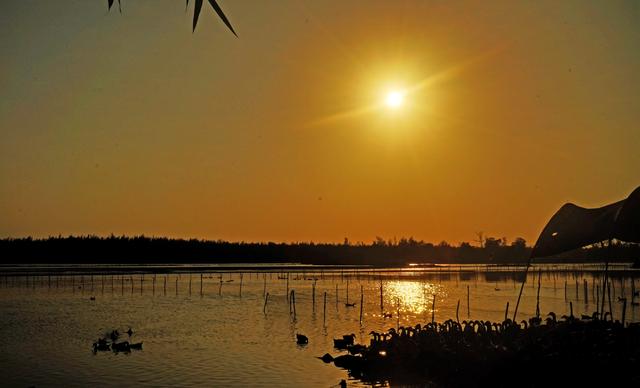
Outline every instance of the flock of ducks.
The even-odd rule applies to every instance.
[[[142,342],[137,343],[133,343],[128,341],[123,341],[117,342],[121,335],[117,329],[107,333],[104,337],[100,338],[95,342],[93,344],[93,350],[94,354],[98,352],[111,351],[116,352],[129,352],[132,350],[142,350]],[[129,338],[133,335],[133,331],[130,327],[125,333]]]
[[[614,321],[610,313],[585,315],[580,318],[564,315],[559,319],[552,311],[545,318],[537,317],[517,322],[507,319],[502,322],[472,320],[459,322],[451,319],[441,323],[434,322],[422,325],[394,328],[382,333],[371,331],[369,345],[355,344],[353,334],[346,335],[341,339],[334,339],[334,348],[347,350],[349,354],[340,355],[335,358],[328,353],[319,358],[327,363],[333,362],[337,366],[348,370],[351,375],[366,382],[375,383],[386,381],[404,384],[429,381],[448,386],[495,386],[520,385],[525,377],[528,386],[569,384],[584,384],[620,382],[640,384],[640,322],[624,325],[619,321]]]

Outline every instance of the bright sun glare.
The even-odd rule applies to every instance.
[[[404,97],[403,93],[402,93],[398,91],[392,91],[387,94],[385,101],[386,105],[391,108],[396,108],[400,107],[403,103]]]

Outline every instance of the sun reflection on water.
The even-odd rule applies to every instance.
[[[397,303],[400,302],[400,312],[413,314],[432,313],[433,298],[435,294],[436,298],[436,312],[438,308],[437,301],[446,297],[446,293],[445,288],[441,285],[428,282],[410,281],[392,281],[386,283],[384,287],[385,301],[389,306],[386,310],[395,311],[398,309]]]

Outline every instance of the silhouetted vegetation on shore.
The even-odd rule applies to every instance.
[[[456,246],[443,242],[437,244],[406,238],[388,241],[378,237],[373,243],[351,243],[346,239],[342,244],[303,242],[291,243],[235,242],[138,236],[112,236],[107,237],[89,236],[50,237],[45,239],[23,238],[8,238],[0,240],[0,254],[10,263],[272,263],[289,262],[332,265],[338,264],[391,266],[413,263],[525,263],[531,251],[525,240],[520,238],[509,244],[505,240],[488,237],[476,245],[464,242]],[[601,260],[606,256],[619,260],[629,260],[640,257],[640,246],[617,243],[611,249],[601,244],[570,252],[557,257],[558,260],[572,258],[587,261]]]

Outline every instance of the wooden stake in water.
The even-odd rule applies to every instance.
[[[338,284],[336,284],[335,289],[336,287],[335,294],[335,301],[336,311],[338,311],[338,305],[339,301],[338,294]]]
[[[507,300],[505,311],[504,321],[506,321],[508,316],[509,307],[509,303]]]
[[[456,320],[459,324],[459,314],[460,300],[458,299],[456,310]]]
[[[286,280],[286,288],[287,298],[289,298],[289,273],[287,273]]]
[[[570,316],[572,319],[574,315],[573,314],[573,305],[571,301],[569,302],[570,306]]]
[[[540,299],[541,279],[541,270],[539,270],[538,281],[537,295],[536,302],[536,317],[539,318],[540,316],[540,307],[539,303]]]
[[[585,304],[588,304],[588,282],[585,278],[583,281],[584,294],[584,298]]]
[[[382,313],[384,311],[383,294],[383,286],[382,279],[380,279],[380,309]]]
[[[349,279],[347,276],[346,292],[346,301],[345,303],[349,304]]]
[[[468,315],[468,319],[470,316],[470,289],[468,284],[467,287],[467,301]]]
[[[293,307],[293,318],[295,322],[297,314],[296,311],[296,307],[295,294],[295,290],[292,290],[291,292],[291,296]]]
[[[360,307],[360,312],[359,323],[362,324],[363,310],[363,287],[361,284],[361,290]]]
[[[153,275],[152,284],[152,295],[155,295],[155,290],[156,278],[156,274]]]
[[[611,289],[610,284],[612,283],[608,283],[607,286],[607,295],[609,307],[609,311],[612,315],[613,311],[612,309],[611,294]]]
[[[193,294],[192,293],[192,275],[193,274],[189,273],[189,295]]]
[[[434,293],[433,297],[432,310],[432,317],[431,322],[434,323],[435,321],[435,310],[436,296]]]
[[[316,280],[314,280],[312,286],[312,310],[315,314],[315,296],[316,284]]]
[[[624,327],[625,323],[626,313],[627,303],[627,299],[625,298],[623,298],[623,303],[621,319],[622,326]]]
[[[266,274],[263,274],[263,296],[267,295],[266,294]]]
[[[164,278],[164,286],[163,293],[165,297],[166,295],[166,291],[167,279],[167,275],[165,275]]]
[[[243,275],[241,272],[240,277],[240,283],[239,292],[239,296],[242,297],[242,291],[243,279]]]
[[[397,301],[397,330],[399,329],[400,311],[400,299],[398,296]]]
[[[323,301],[324,299],[323,306],[323,326],[326,326],[326,305],[327,297],[327,293],[325,290]]]
[[[200,296],[203,296],[203,275],[201,272],[200,279]]]
[[[266,309],[268,301],[269,295],[269,293],[266,293],[265,296],[265,300],[263,310],[264,315],[266,315]]]
[[[564,289],[564,293],[565,303],[567,300],[567,280],[565,280]]]

